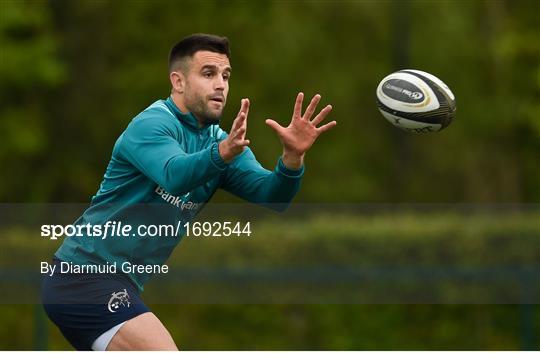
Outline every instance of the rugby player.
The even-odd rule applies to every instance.
[[[171,49],[169,59],[170,97],[156,101],[135,117],[116,141],[102,183],[85,212],[75,221],[75,225],[102,225],[114,222],[126,224],[189,222],[200,210],[199,206],[209,201],[216,190],[222,188],[248,201],[282,210],[290,203],[297,192],[304,172],[303,157],[319,136],[336,125],[335,121],[320,125],[333,108],[328,105],[315,114],[321,95],[315,95],[302,113],[303,93],[297,95],[289,126],[283,126],[268,118],[265,123],[275,131],[284,149],[272,172],[261,166],[248,146],[250,142],[246,137],[250,102],[248,98],[241,99],[239,111],[228,134],[218,126],[227,100],[231,70],[228,38],[205,34],[194,34],[183,39]],[[74,348],[84,350],[177,350],[177,346],[165,327],[140,298],[144,283],[151,277],[151,273],[132,271],[128,273],[104,271],[97,273],[59,273],[43,276],[42,300],[47,314]],[[65,238],[53,259],[53,265],[71,264],[65,268],[111,268],[111,264],[133,264],[151,268],[164,264],[181,237],[131,237],[119,239],[113,237],[75,236]],[[148,206],[160,207],[158,212]],[[192,207],[179,207],[188,204]]]

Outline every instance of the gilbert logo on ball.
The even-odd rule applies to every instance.
[[[448,126],[454,118],[456,108],[455,97],[446,84],[436,77],[423,71],[407,69],[395,72],[385,77],[379,84],[376,92],[378,108],[384,117],[395,126],[404,130],[417,133],[423,133],[439,131]]]

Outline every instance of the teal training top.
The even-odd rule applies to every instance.
[[[220,187],[246,200],[280,210],[285,209],[298,191],[304,168],[297,170],[287,169],[280,158],[273,172],[264,169],[248,147],[230,163],[225,163],[219,154],[218,143],[228,136],[217,124],[207,124],[200,128],[196,118],[190,113],[182,113],[170,98],[163,100],[158,100],[135,117],[117,140],[113,149],[112,156],[97,194],[92,199],[90,205],[74,225],[104,225],[108,222],[132,226],[132,233],[141,224],[163,225],[190,222]],[[147,265],[159,265],[164,264],[186,230],[182,227],[181,236],[153,237],[136,235],[127,237],[110,236],[102,237],[86,233],[82,236],[66,237],[55,255],[60,260],[77,264],[112,264],[116,262],[118,268],[124,262]],[[129,277],[141,291],[151,274],[128,273]]]

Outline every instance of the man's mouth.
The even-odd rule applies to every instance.
[[[210,100],[216,102],[222,103],[224,102],[224,98],[221,96],[217,96],[215,97],[211,97]]]

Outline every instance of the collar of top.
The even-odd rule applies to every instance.
[[[168,107],[174,114],[179,120],[181,122],[185,124],[194,129],[199,130],[208,128],[209,126],[219,124],[219,120],[214,121],[204,122],[202,127],[199,126],[199,122],[197,118],[190,112],[186,113],[181,112],[180,110],[173,101],[170,95],[165,101],[165,103]]]

